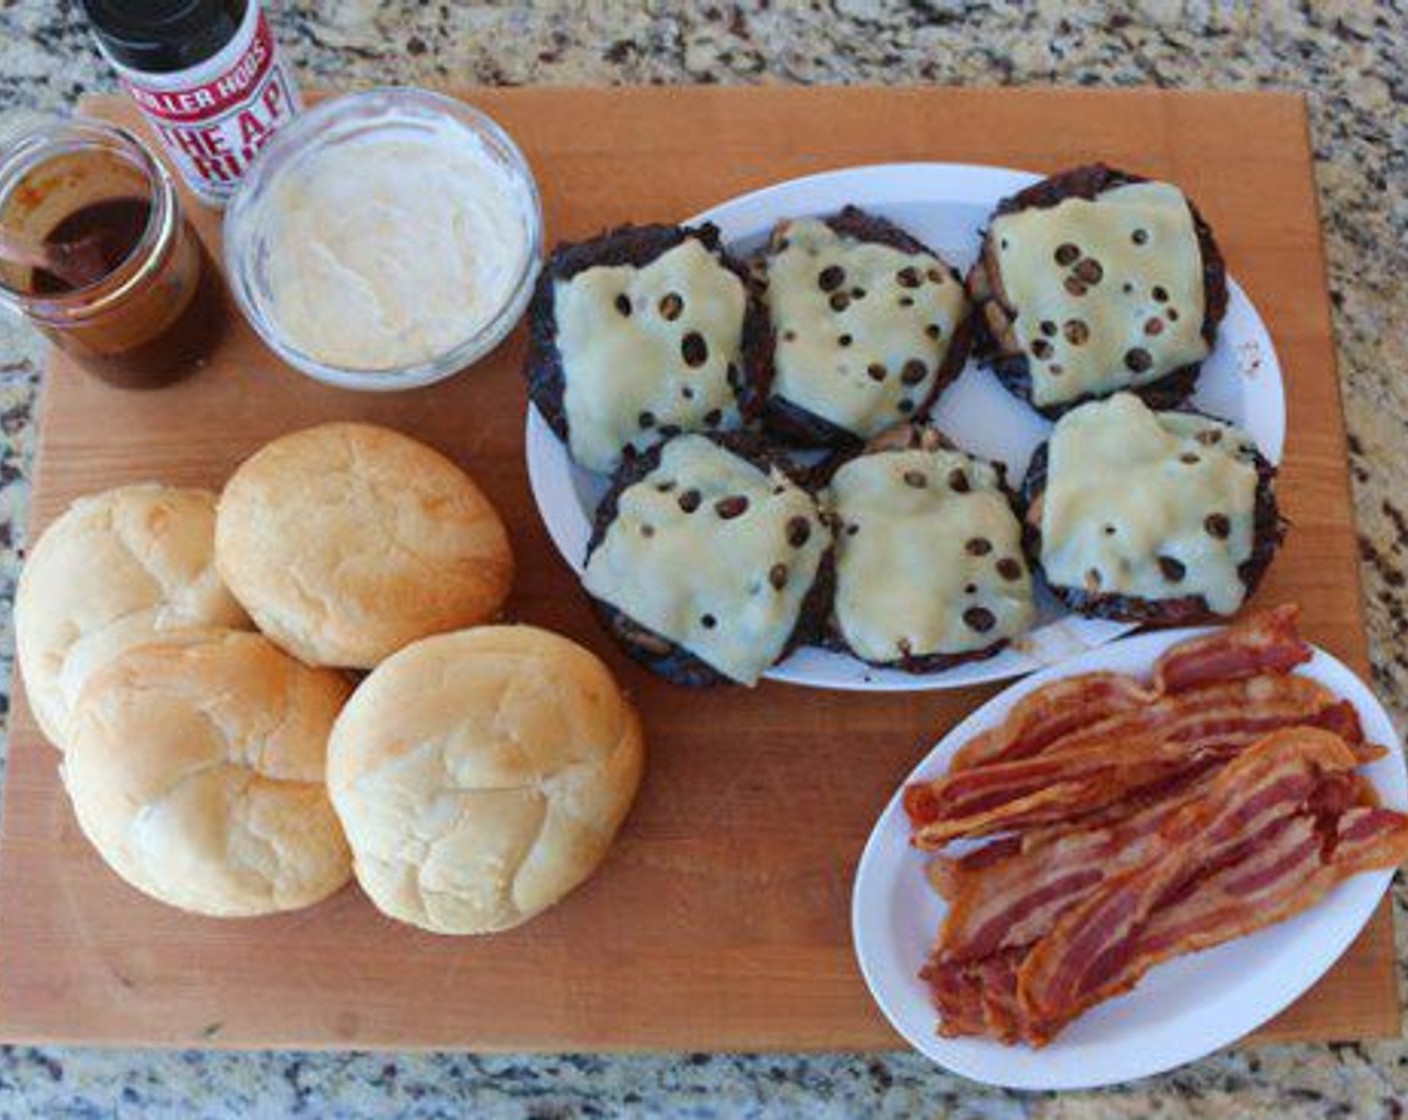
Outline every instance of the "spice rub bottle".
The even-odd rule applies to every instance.
[[[288,67],[281,62],[273,36],[257,0],[82,0],[100,46],[191,190],[205,203],[221,207],[263,145],[300,107],[299,95]]]

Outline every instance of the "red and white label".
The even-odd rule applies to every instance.
[[[265,16],[252,1],[245,22],[229,45],[210,60],[179,75],[147,75],[119,66],[121,81],[167,149],[189,186],[204,200],[218,205],[227,199],[264,144],[301,107],[297,88],[279,57]]]

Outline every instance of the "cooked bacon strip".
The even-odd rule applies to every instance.
[[[905,791],[904,806],[915,829],[914,843],[930,851],[954,839],[1022,829],[1092,813],[1163,783],[1183,780],[1217,760],[1237,754],[1271,732],[1290,726],[1314,726],[1322,720],[1337,728],[1350,728],[1361,738],[1357,719],[1322,685],[1305,677],[1265,677],[1247,679],[1166,698],[1137,712],[1123,713],[1064,739],[1059,747],[1035,757],[952,772],[937,781],[913,784]]]
[[[1363,740],[1352,705],[1346,715],[1341,702],[1325,685],[1305,677],[1259,676],[1202,687],[1193,691],[1164,697],[1138,710],[1118,714],[1065,736],[1044,753],[1048,756],[1104,743],[1113,744],[1132,735],[1147,735],[1179,741],[1200,741],[1211,744],[1224,736],[1229,744],[1249,743],[1282,727],[1299,724],[1317,724],[1322,720],[1348,733],[1342,737]]]
[[[1357,712],[1348,700],[1340,700],[1318,713],[1311,722],[1312,725],[1335,734],[1355,748],[1361,762],[1371,761],[1387,752],[1381,747],[1373,746],[1366,748],[1371,754],[1367,759],[1361,754],[1359,748],[1364,745],[1364,734]]]
[[[1316,812],[1352,803],[1353,781],[1345,774],[1324,775],[1309,765],[1269,777],[1248,797],[1225,806],[1215,819],[1209,817],[1209,783],[1202,783],[1117,825],[1075,832],[1026,849],[977,873],[954,872],[952,901],[934,959],[943,962],[971,963],[996,953],[1033,944],[1052,931],[1061,916],[1121,878],[1145,894],[1144,909],[1161,904],[1178,884],[1178,866],[1169,869],[1176,879],[1159,887],[1147,870],[1178,846],[1201,845],[1203,866],[1213,866],[1236,855],[1243,846],[1256,843],[1292,811],[1314,806]],[[1255,782],[1254,767],[1241,769],[1242,781]],[[1337,797],[1316,799],[1327,787],[1341,791]],[[1096,924],[1096,919],[1086,916],[1087,929]]]
[[[1141,707],[1151,700],[1150,690],[1133,676],[1110,672],[1099,672],[1074,676],[1055,681],[1020,699],[1003,723],[980,734],[963,746],[951,759],[950,770],[955,771],[995,762],[1016,760],[1039,754],[1065,735],[1111,715]]]
[[[1069,1022],[1090,1007],[1132,989],[1150,969],[1172,957],[1210,947],[1278,922],[1316,903],[1336,880],[1321,861],[1321,838],[1311,817],[1303,815],[1281,821],[1259,847],[1245,851],[1244,858],[1219,871],[1125,931],[1123,938],[1109,940],[1079,968],[1059,953],[1042,952],[1054,938],[1032,950],[1018,973],[1024,1037],[1038,1047],[1049,1041]]]
[[[959,837],[976,837],[1053,822],[1102,808],[1136,791],[1165,782],[1198,761],[1197,750],[1185,744],[1144,738],[1124,743],[1112,751],[1107,746],[959,772],[933,783],[918,783],[905,792],[905,806],[912,820],[927,818],[916,830],[912,841],[923,850],[934,850]]]
[[[1315,825],[1315,858],[1321,876],[1318,895],[1303,887],[1294,910],[1273,904],[1273,888],[1293,881],[1291,851],[1299,852],[1288,831],[1274,847],[1252,847],[1244,861],[1224,867],[1174,903],[1156,911],[1140,942],[1143,953],[1173,951],[1170,956],[1208,947],[1288,917],[1314,903],[1331,886],[1361,871],[1393,869],[1408,860],[1408,815],[1387,810],[1358,807],[1346,810],[1333,827],[1327,859],[1324,827]],[[1278,916],[1251,926],[1246,925],[1247,911],[1273,910]],[[1309,817],[1296,817],[1296,831],[1304,843],[1304,830],[1311,825]]]
[[[1312,657],[1314,651],[1300,637],[1297,630],[1299,608],[1294,604],[1285,604],[1254,614],[1229,628],[1178,644],[1164,653],[1156,664],[1154,678],[1155,692],[1174,693],[1198,686],[1267,673],[1286,674]]]
[[[1025,849],[1028,838],[1041,834],[1042,830],[1036,829],[1029,832],[995,839],[960,858],[937,856],[929,862],[926,872],[931,886],[940,897],[951,902],[967,877],[975,876],[985,869],[1020,855]],[[1052,826],[1052,832],[1060,831],[1059,826]]]
[[[1324,835],[1309,816],[1291,817],[1269,841],[1245,846],[1241,859],[1198,882],[1178,898],[1156,909],[1126,956],[1105,962],[1096,990],[1085,995],[1084,1008],[1130,990],[1151,968],[1173,957],[1212,947],[1287,919],[1319,902],[1333,886],[1359,872],[1394,868],[1408,860],[1408,816],[1387,810],[1352,808],[1339,821],[1335,850],[1327,862],[1324,855]],[[1023,1033],[1040,1046],[1075,1016],[1065,1013],[1043,1019],[1029,999],[1023,1006]],[[1028,990],[1024,965],[1018,994]]]
[[[1330,861],[1343,877],[1362,871],[1396,867],[1408,860],[1408,815],[1367,805],[1349,808],[1338,820]]]
[[[929,985],[936,1006],[940,1013],[940,1033],[946,1037],[982,1035],[1010,1044],[1020,1041],[1022,1034],[1022,1022],[1017,986],[1018,969],[1025,954],[1022,950],[997,954],[977,963],[931,962],[920,974]]]
[[[1026,847],[1047,842],[1054,837],[1089,828],[1097,828],[1118,824],[1161,803],[1200,791],[1227,759],[1214,755],[1198,761],[1162,782],[1141,788],[1099,809],[1058,822],[1026,829],[1014,836]]]
[[[1168,695],[1260,675],[1283,675],[1310,658],[1312,651],[1296,634],[1297,607],[1284,605],[1212,634],[1188,640],[1169,649],[1156,662],[1152,685],[1125,674],[1098,672],[1058,680],[1021,699],[1001,725],[978,735],[955,754],[950,767],[954,771],[992,763],[1030,757],[1043,753],[1069,734],[1123,712],[1140,709]]]
[[[1197,784],[1117,823],[1063,833],[1056,830],[1039,842],[1017,844],[1019,850],[986,862],[948,861],[947,883],[950,906],[939,938],[940,954],[946,959],[971,962],[1003,949],[1032,944],[1047,933],[1063,911],[1087,897],[1102,884],[1165,853],[1169,844],[1187,842],[1201,815],[1185,812],[1187,806],[1201,795],[1202,786]]]
[[[920,978],[927,983],[933,1003],[940,1016],[939,1033],[947,1037],[970,1036],[991,1036],[1008,1043],[1016,1041],[1019,1035],[1015,1034],[1005,1037],[990,1031],[983,998],[983,978],[981,969],[955,962],[932,961],[920,972]]]
[[[1270,736],[1223,769],[1201,802],[1205,814],[1193,843],[1172,847],[1156,861],[1115,878],[1066,911],[1023,961],[1018,983],[1025,1038],[1040,1046],[1086,1008],[1130,989],[1150,968],[1171,957],[1214,945],[1273,923],[1311,906],[1338,880],[1368,867],[1395,866],[1408,856],[1408,817],[1372,808],[1349,808],[1326,829],[1325,815],[1344,808],[1354,798],[1353,752],[1333,735],[1311,729],[1293,729]]]

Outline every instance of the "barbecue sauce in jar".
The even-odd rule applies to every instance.
[[[154,388],[179,379],[195,369],[217,341],[225,311],[217,271],[182,214],[170,177],[132,135],[108,126],[76,121],[37,130],[0,152],[0,225],[32,244],[69,249],[70,269],[62,277],[43,267],[24,267],[13,261],[0,261],[0,300],[15,307],[87,371],[123,388]]]
[[[31,288],[37,294],[46,295],[72,292],[102,279],[124,261],[136,247],[149,221],[152,207],[146,200],[134,197],[117,197],[88,204],[65,217],[45,236],[44,245],[61,247],[82,243],[92,248],[93,263],[101,267],[77,283],[64,279],[42,267],[36,268],[31,277]]]

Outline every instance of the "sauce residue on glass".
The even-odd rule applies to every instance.
[[[151,213],[151,206],[147,200],[135,197],[116,197],[89,204],[64,217],[43,239],[46,246],[86,245],[81,258],[85,264],[91,260],[95,268],[82,284],[76,284],[42,268],[35,269],[30,280],[31,291],[40,295],[67,293],[96,282],[108,275],[129,257],[144,233]]]
[[[216,269],[192,236],[185,255],[192,256],[192,264],[179,268],[179,277],[168,268],[159,269],[153,282],[168,293],[166,298],[133,300],[110,330],[100,324],[88,329],[79,361],[109,382],[127,388],[147,388],[167,384],[207,356],[220,330],[224,309]],[[153,211],[150,200],[134,196],[116,196],[84,204],[61,219],[42,239],[46,246],[80,246],[83,251],[71,254],[80,271],[69,270],[64,278],[45,268],[34,268],[29,277],[29,290],[37,298],[82,299],[130,261],[142,246]]]

